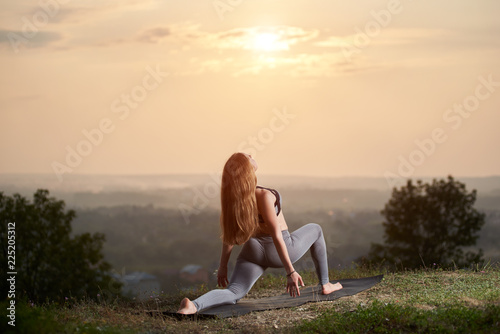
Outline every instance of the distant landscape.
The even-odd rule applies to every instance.
[[[8,194],[17,193],[27,196],[32,195],[35,190],[41,188],[48,189],[52,195],[64,200],[71,208],[86,208],[121,205],[152,205],[156,207],[177,208],[181,204],[218,208],[219,204],[218,189],[221,175],[215,173],[209,174],[149,175],[80,175],[74,174],[66,175],[61,183],[54,174],[0,174],[0,190]],[[299,204],[301,210],[322,207],[367,208],[381,209],[390,196],[392,188],[385,178],[363,177],[342,177],[330,178],[299,176],[258,175],[258,183],[267,186],[288,192],[287,204],[293,199],[293,205],[287,205],[287,211]],[[476,189],[478,193],[477,207],[484,209],[500,209],[500,175],[489,177],[454,177],[466,185],[468,190]],[[413,178],[428,182],[435,178],[446,178],[447,174],[439,177]],[[200,193],[203,200],[208,200],[208,205],[200,205],[199,201]],[[397,186],[405,185],[406,179],[399,179]],[[309,198],[311,192],[318,193],[319,197]]]
[[[150,273],[157,278],[163,291],[170,291],[197,283],[214,283],[214,271],[218,265],[220,247],[219,230],[219,187],[217,175],[112,176],[69,175],[61,184],[50,175],[0,175],[0,190],[7,194],[19,193],[30,199],[37,188],[48,189],[52,196],[65,201],[68,207],[78,212],[73,224],[73,233],[96,232],[105,233],[107,241],[104,246],[105,257],[114,267],[115,274],[122,276],[135,271]],[[353,261],[367,254],[372,243],[381,243],[383,234],[381,210],[390,197],[391,190],[384,178],[325,178],[273,176],[259,176],[259,184],[277,188],[283,197],[284,214],[291,231],[309,222],[322,224],[327,242],[330,267],[342,268],[350,266]],[[466,184],[468,190],[477,189],[479,198],[475,206],[487,214],[486,224],[481,231],[477,247],[483,248],[485,260],[500,261],[500,247],[496,236],[500,235],[500,177],[483,178],[456,178]],[[200,276],[181,275],[182,269],[193,264],[205,273]],[[313,270],[312,260],[306,256],[297,265],[300,270]],[[235,250],[231,259],[232,264],[239,250]]]

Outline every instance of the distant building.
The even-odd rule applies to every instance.
[[[160,295],[160,284],[156,277],[156,276],[149,274],[145,272],[132,272],[132,273],[118,277],[116,278],[123,283],[122,294],[126,296],[134,297],[139,300],[146,300],[152,297],[156,297]]]
[[[179,273],[179,277],[184,280],[194,283],[200,283],[198,282],[208,283],[209,281],[209,275],[208,271],[201,266],[200,265],[190,264],[191,265],[187,265],[181,269]]]

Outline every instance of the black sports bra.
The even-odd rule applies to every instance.
[[[268,190],[275,195],[276,199],[275,203],[274,204],[277,217],[281,211],[281,206],[282,202],[281,197],[278,191],[274,189],[270,188],[263,187],[261,186],[257,186],[257,188],[264,189]],[[259,213],[258,217],[259,219],[259,223],[264,223],[264,221],[261,215]]]

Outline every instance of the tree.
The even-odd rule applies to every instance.
[[[49,192],[45,190],[37,190],[34,195],[32,203],[17,193],[10,197],[0,192],[0,235],[1,241],[0,262],[2,266],[0,284],[3,297],[10,290],[10,286],[5,268],[15,272],[15,289],[16,297],[25,297],[34,302],[42,302],[48,300],[63,300],[70,297],[80,298],[85,297],[95,298],[100,293],[113,291],[118,292],[119,287],[109,274],[112,265],[103,260],[101,249],[105,240],[105,235],[97,233],[93,235],[87,233],[71,237],[71,221],[77,216],[73,210],[65,211],[65,203],[49,197]],[[15,249],[15,263],[7,262],[14,259],[7,256],[12,254]],[[14,267],[7,267],[8,263]],[[7,246],[12,246],[15,242],[14,248]]]
[[[372,244],[369,258],[374,261],[387,260],[391,262],[400,262],[403,267],[410,268],[438,264],[442,266],[447,266],[453,264],[460,266],[465,266],[482,261],[482,249],[475,253],[471,251],[464,253],[464,247],[474,246],[478,238],[478,233],[485,222],[485,214],[479,212],[473,206],[476,200],[476,189],[468,193],[464,184],[457,181],[450,175],[447,180],[433,180],[431,184],[425,184],[418,180],[415,185],[410,178],[402,189],[393,188],[392,197],[381,212],[385,219],[383,225],[385,230],[384,245]]]

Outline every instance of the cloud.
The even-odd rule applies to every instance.
[[[15,53],[19,52],[22,48],[38,48],[45,47],[63,39],[63,35],[59,33],[50,31],[39,31],[35,30],[29,31],[16,31],[0,30],[0,45],[5,49],[11,48]]]
[[[147,43],[158,43],[164,38],[170,35],[171,35],[170,29],[167,27],[155,27],[157,28],[152,28],[144,31],[138,34],[136,38],[137,41]]]
[[[76,24],[85,22],[91,19],[95,19],[98,14],[103,11],[98,8],[74,7],[63,7],[58,10],[57,14],[52,17],[51,22],[56,23],[65,23]]]
[[[333,53],[317,54],[304,53],[281,55],[263,55],[256,57],[210,57],[198,58],[194,57],[190,59],[188,70],[178,72],[177,75],[185,76],[189,76],[214,73],[215,74],[223,72],[235,77],[259,75],[278,76],[286,76],[299,78],[322,78],[350,74],[362,71],[372,70],[376,68],[375,66],[369,66],[361,62],[346,62],[342,53],[338,52]]]
[[[261,26],[241,28],[237,28],[225,31],[212,33],[200,31],[198,26],[190,25],[182,28],[187,28],[191,30],[184,36],[189,36],[196,43],[200,46],[205,48],[209,48],[242,50],[246,50],[254,48],[256,39],[260,36],[265,35],[270,35],[274,37],[273,43],[282,46],[277,49],[286,50],[292,46],[297,44],[306,42],[315,38],[318,34],[318,30],[306,30],[300,27],[286,26]]]
[[[327,36],[314,42],[314,46],[325,48],[343,48],[355,46],[362,49],[365,46],[394,47],[401,46],[405,47],[412,46],[434,47],[440,45],[456,48],[483,47],[492,47],[500,45],[498,29],[493,28],[469,29],[465,30],[457,28],[456,29],[434,28],[414,28],[392,29],[388,28],[375,35],[369,35],[361,31],[357,33],[340,37],[338,36]]]
[[[320,33],[319,29],[307,29],[291,26],[262,26],[237,28],[216,32],[203,31],[198,25],[188,23],[170,27],[171,37],[168,42],[180,44],[177,53],[193,53],[194,55],[185,66],[190,69],[179,72],[178,75],[196,75],[210,73],[228,73],[233,76],[258,75],[283,75],[295,77],[327,77],[365,70],[370,67],[362,65],[360,60],[348,62],[340,50],[328,51],[314,44],[319,40]]]
[[[275,57],[262,57],[257,61],[245,65],[241,64],[240,70],[234,73],[234,76],[249,75],[259,75],[263,74],[276,75],[285,75],[293,77],[311,78],[314,77],[329,77],[357,72],[367,70],[369,67],[362,66],[358,63],[350,62],[346,62],[343,55],[339,52],[334,53],[318,54],[304,53]]]
[[[127,44],[132,42],[129,37],[110,41],[103,41],[103,29],[107,29],[108,23],[122,17],[130,12],[137,13],[151,11],[162,3],[158,0],[126,0],[118,2],[111,0],[91,0],[83,2],[61,1],[46,1],[32,2],[24,6],[6,6],[3,15],[11,19],[0,31],[0,45],[3,49],[9,43],[16,52],[22,47],[37,48],[51,46],[57,41],[65,38],[70,44],[59,43],[58,50],[65,50],[83,47],[101,47],[106,45]],[[155,41],[153,34],[149,38]],[[106,28],[99,25],[106,24]]]
[[[151,10],[161,1],[155,0],[125,0],[117,2],[113,0],[101,0],[99,1],[87,1],[75,3],[71,1],[59,3],[59,1],[42,1],[31,7],[22,15],[31,18],[36,15],[43,16],[43,13],[48,16],[51,23],[65,23],[76,24],[87,23],[99,20],[105,20],[120,14],[131,11],[135,12],[143,10]]]

